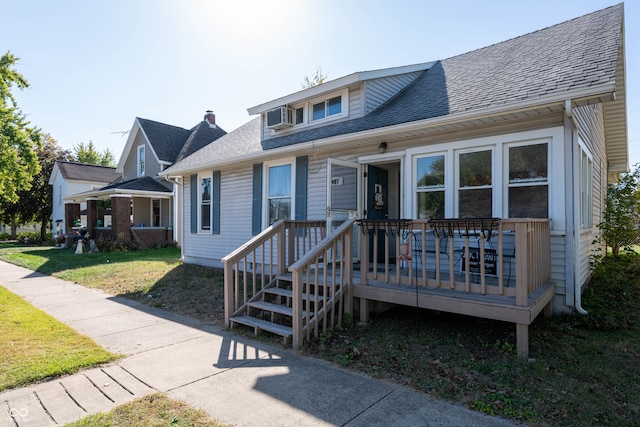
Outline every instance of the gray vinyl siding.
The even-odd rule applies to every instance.
[[[363,105],[362,93],[361,86],[358,86],[350,88],[349,93],[349,110],[348,119],[352,119],[357,118],[364,116]]]
[[[185,233],[183,247],[185,262],[215,266],[222,266],[219,260],[252,238],[251,231],[252,197],[252,170],[250,166],[236,172],[221,172],[220,234],[202,233]],[[183,221],[183,230],[190,230],[191,204],[190,179],[184,179],[183,201],[182,205],[184,210]]]
[[[597,224],[602,221],[602,214],[604,207],[604,199],[606,195],[606,174],[602,169],[606,163],[604,121],[604,115],[602,103],[575,108],[574,115],[579,136],[593,157],[592,194],[592,206],[593,228],[589,230],[580,230],[579,236],[580,242],[580,248],[578,256],[579,270],[579,275],[577,282],[581,285],[587,281],[590,275],[589,262],[594,240],[597,236],[598,232]]]
[[[327,186],[326,179],[326,157],[320,158],[310,158],[309,163],[309,172],[307,186],[308,191],[307,206],[307,218],[310,220],[322,220],[326,219],[326,209],[327,205],[326,190]]]
[[[138,132],[123,168],[123,180],[128,180],[137,178],[138,147],[141,145],[145,145],[145,176],[155,177],[160,171],[160,166],[155,157],[150,146],[147,142],[142,132]]]
[[[556,296],[554,300],[554,312],[564,312],[568,311],[565,302],[564,296],[566,293],[566,271],[567,267],[565,247],[566,241],[564,234],[552,234],[550,239],[551,247],[551,281],[555,283],[556,289]]]
[[[409,84],[422,73],[420,72],[410,73],[404,74],[366,81],[364,85],[365,99],[365,114],[367,114],[374,110],[385,102]]]

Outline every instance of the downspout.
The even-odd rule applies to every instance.
[[[173,183],[173,198],[174,202],[173,211],[173,235],[174,239],[182,249],[182,243],[180,238],[181,234],[179,228],[179,220],[180,193],[179,189],[182,185],[182,176],[165,176],[164,178],[169,182]]]
[[[582,286],[577,283],[579,276],[576,272],[577,265],[576,260],[576,254],[579,253],[579,238],[576,234],[578,231],[575,225],[579,224],[579,220],[576,216],[580,211],[576,209],[575,198],[575,184],[576,180],[575,171],[576,170],[575,153],[577,126],[572,110],[572,104],[570,99],[565,101],[565,162],[570,179],[567,188],[570,192],[571,197],[565,197],[565,205],[567,225],[565,228],[571,232],[566,234],[565,257],[567,266],[566,273],[566,284],[568,289],[571,284],[573,295],[573,305],[577,312],[583,315],[588,315],[587,311],[581,305],[581,296]],[[566,141],[571,142],[566,145]]]

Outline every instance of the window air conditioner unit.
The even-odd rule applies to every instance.
[[[267,123],[267,128],[277,130],[294,126],[294,109],[282,106],[271,110],[266,113]]]

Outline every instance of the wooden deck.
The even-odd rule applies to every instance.
[[[225,320],[230,327],[234,322],[249,324],[243,317],[253,311],[260,318],[286,316],[287,334],[296,350],[307,340],[341,323],[344,313],[352,314],[354,299],[359,303],[360,322],[367,322],[372,301],[383,302],[509,322],[516,324],[517,350],[520,357],[527,358],[529,353],[528,327],[540,313],[550,317],[556,287],[550,280],[549,220],[543,219],[506,220],[490,218],[470,220],[395,220],[373,221],[349,220],[328,234],[320,222],[287,221],[276,224],[225,258]],[[267,326],[250,323],[257,330],[269,330]],[[277,309],[272,306],[274,301],[284,304],[287,308]],[[267,295],[276,293],[276,300]]]

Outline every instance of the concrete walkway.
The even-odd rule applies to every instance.
[[[511,421],[481,414],[456,405],[433,399],[410,389],[349,371],[317,359],[302,356],[281,347],[251,340],[203,323],[47,276],[0,261],[0,284],[54,317],[93,339],[108,350],[128,356],[115,363],[35,385],[0,393],[0,426],[14,427],[63,425],[91,413],[101,412],[158,390],[203,410],[222,423],[240,426],[499,426],[515,425]]]

